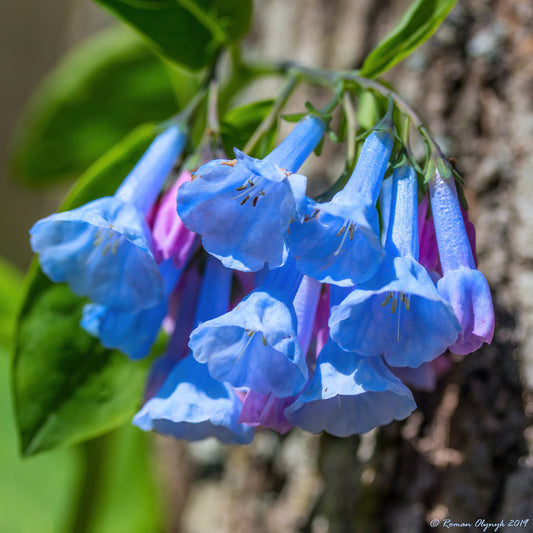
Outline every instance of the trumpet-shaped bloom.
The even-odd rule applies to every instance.
[[[238,422],[242,405],[234,390],[227,384],[216,380],[211,377],[206,365],[199,364],[190,354],[175,366],[155,396],[151,398],[135,416],[132,422],[145,431],[154,430],[159,433],[193,441],[213,436],[222,442],[229,444],[247,444],[251,442],[254,434],[253,429]]]
[[[203,166],[195,173],[193,181],[180,187],[178,191],[178,213],[188,228],[201,235],[204,248],[210,253],[221,260],[225,266],[244,271],[257,271],[262,269],[267,262],[271,269],[283,265],[287,257],[287,248],[283,233],[296,214],[295,197],[303,196],[306,185],[306,177],[291,173],[296,171],[318,143],[324,132],[324,123],[316,117],[303,118],[284,141],[262,161],[251,158],[236,150],[237,159],[233,161],[219,160],[212,161]]]
[[[313,377],[293,404],[285,409],[285,414],[291,423],[311,433],[318,433],[323,430],[331,434],[342,437],[357,433],[364,433],[377,426],[407,417],[416,407],[412,394],[386,367],[380,357],[365,357],[358,354],[345,352],[330,339],[319,355]]]
[[[378,214],[375,206],[394,142],[392,134],[387,131],[373,131],[365,142],[353,173],[344,189],[339,192],[328,202],[318,203],[306,196],[300,203],[299,210],[305,216],[301,219],[296,219],[290,226],[287,236],[291,255],[297,258],[298,268],[304,273],[321,281],[344,286],[348,286],[368,280],[377,270],[384,256],[384,251],[380,243]]]
[[[133,359],[139,359],[148,355],[160,329],[168,307],[168,299],[182,273],[182,269],[177,269],[170,259],[160,265],[160,270],[164,283],[164,297],[161,302],[154,307],[147,309],[143,309],[135,313],[130,313],[123,311],[117,311],[101,304],[88,304],[84,306],[80,324],[86,331],[99,338],[102,345],[107,348],[118,349]]]
[[[419,261],[430,273],[433,279],[438,280],[442,275],[442,270],[440,262],[436,233],[432,213],[428,217],[429,199],[429,195],[425,195],[419,206]],[[461,207],[461,212],[468,239],[472,252],[474,263],[477,268],[477,262],[474,225],[469,221],[468,212]]]
[[[30,229],[31,245],[34,252],[38,253],[41,266],[46,275],[55,282],[67,282],[75,294],[88,296],[91,300],[117,310],[132,312],[156,306],[163,297],[163,282],[151,251],[151,236],[144,218],[158,194],[165,179],[182,149],[185,141],[185,135],[179,127],[173,125],[157,137],[144,155],[113,196],[98,199],[76,209],[55,214],[39,221]]]
[[[135,312],[119,311],[104,305],[91,303],[84,306],[81,326],[93,335],[99,337],[102,344],[108,348],[117,348],[135,360],[148,355],[160,329],[168,309],[170,296],[179,281],[197,242],[195,234],[186,230],[175,211],[177,187],[189,177],[185,173],[164,196],[152,218],[153,246],[157,252],[156,257],[157,262],[163,261],[158,267],[163,280],[164,290],[163,298],[156,306]]]
[[[248,444],[253,438],[253,429],[238,422],[243,404],[234,390],[229,384],[218,381],[212,378],[206,365],[199,363],[190,354],[177,362],[156,394],[152,396],[135,416],[133,422],[143,430],[154,430],[160,433],[193,441],[213,436],[224,443],[233,444]],[[214,258],[207,263],[196,313],[196,323],[200,322],[228,309],[232,273],[221,266]],[[176,333],[180,338],[172,338],[170,344],[180,344],[183,332],[178,327]]]
[[[329,323],[331,336],[344,350],[353,351],[368,356],[383,355],[390,366],[401,366],[416,367],[437,357],[456,341],[460,327],[451,307],[439,294],[427,271],[416,260],[418,249],[417,208],[417,187],[416,174],[411,167],[403,166],[396,169],[393,176],[393,195],[391,217],[386,245],[388,255],[373,278],[357,286],[340,305],[332,310]]]
[[[230,312],[201,324],[191,334],[189,345],[195,358],[200,362],[208,364],[210,373],[214,378],[228,382],[235,387],[246,387],[259,393],[282,397],[294,395],[302,389],[307,379],[308,373],[305,357],[297,338],[297,317],[292,303],[303,275],[296,270],[293,261],[289,261],[285,266],[269,272],[262,285],[245,298],[241,303]]]
[[[474,258],[459,205],[454,179],[443,179],[437,171],[430,181],[430,194],[440,259],[444,276],[437,283],[438,291],[451,305],[459,321],[461,328],[457,341],[449,347],[452,352],[466,354],[476,350],[485,342],[490,343],[494,332],[494,312],[490,290],[485,278],[476,268]]]
[[[240,421],[255,426],[259,425],[273,429],[282,434],[287,432],[292,426],[285,416],[284,411],[287,406],[294,402],[296,396],[290,396],[279,399],[271,394],[262,394],[251,389],[246,395],[243,404]],[[321,289],[321,284],[314,279],[304,276],[294,300],[294,306],[298,322],[298,340],[304,354],[308,352],[315,321]]]

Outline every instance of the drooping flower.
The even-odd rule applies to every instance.
[[[306,177],[294,174],[318,143],[324,132],[324,123],[316,117],[305,117],[296,126],[283,142],[263,160],[254,159],[236,150],[237,159],[232,161],[222,160],[212,161],[203,166],[195,173],[193,181],[180,187],[178,191],[178,213],[188,228],[201,235],[204,249],[221,260],[226,267],[244,271],[259,271],[267,264],[271,269],[285,264],[287,256],[287,248],[283,233],[292,218],[296,216],[295,196],[303,195],[306,187]]]
[[[293,403],[296,397],[292,396],[277,398],[271,394],[262,394],[254,390],[249,390],[245,397],[241,414],[240,421],[250,425],[267,427],[275,430],[282,434],[286,433],[292,426],[285,416],[284,411],[286,407]],[[307,355],[314,327],[315,317],[320,296],[321,286],[317,281],[310,277],[304,276],[294,300],[294,304],[298,325],[298,340],[304,354]]]
[[[151,250],[150,234],[145,217],[184,146],[185,135],[180,126],[172,125],[157,137],[113,196],[101,198],[72,210],[55,214],[39,221],[30,229],[31,245],[34,252],[38,253],[41,266],[46,275],[55,282],[67,282],[75,294],[88,296],[92,301],[117,310],[133,312],[158,305],[163,295],[163,282]]]
[[[419,205],[419,261],[430,273],[435,282],[442,277],[442,270],[440,261],[434,222],[432,213],[428,214],[430,203],[429,194],[426,194]],[[476,234],[474,225],[470,222],[467,211],[460,204],[461,213],[465,227],[466,232],[472,252],[474,263],[477,268],[476,241]]]
[[[293,305],[293,301],[303,276],[295,267],[294,260],[290,260],[284,266],[269,272],[261,286],[248,295],[241,303],[230,312],[201,324],[191,334],[189,345],[195,358],[202,363],[207,363],[210,373],[214,378],[231,383],[235,387],[246,387],[264,395],[271,394],[277,397],[285,397],[297,394],[303,387],[309,375],[304,354],[297,339],[297,318]]]
[[[331,337],[342,349],[359,353],[366,356],[383,355],[389,365],[415,367],[440,355],[456,340],[460,327],[450,306],[439,294],[427,271],[418,263],[417,184],[416,174],[411,166],[403,165],[394,170],[391,218],[385,247],[388,254],[373,278],[357,286],[340,305],[332,310],[329,324]]]
[[[123,311],[117,311],[104,305],[91,303],[84,305],[80,325],[91,334],[99,338],[103,346],[112,349],[118,349],[133,359],[139,359],[148,355],[161,327],[164,318],[167,313],[168,299],[182,273],[182,269],[177,269],[170,259],[158,266],[164,283],[164,296],[160,303],[150,309],[143,309],[134,313],[130,313]]]
[[[190,354],[177,362],[156,394],[149,399],[133,419],[133,423],[145,431],[152,430],[164,434],[193,441],[213,436],[226,444],[249,444],[253,438],[253,429],[238,422],[243,403],[229,384],[214,380],[209,373],[207,366],[197,362]],[[226,310],[229,304],[232,273],[220,265],[217,260],[210,258],[207,263],[196,313],[196,322],[200,322]],[[183,332],[177,330],[180,339]]]
[[[327,432],[337,436],[346,436],[356,433],[364,433],[377,426],[407,417],[417,407],[410,391],[387,368],[379,356],[365,357],[353,352],[343,351],[331,338],[322,349],[318,357],[313,376],[295,402],[285,409],[285,415],[292,424],[312,433]],[[335,288],[332,292],[332,303],[339,303],[339,290]]]
[[[450,346],[450,351],[461,354],[467,354],[478,349],[485,342],[490,344],[494,331],[494,312],[490,290],[485,277],[476,267],[472,251],[459,205],[454,179],[444,179],[437,170],[429,183],[432,209],[443,276],[437,283],[439,294],[450,303],[459,321],[461,328],[457,342]]]
[[[306,196],[300,204],[299,210],[305,215],[301,220],[297,219],[290,225],[287,235],[291,255],[297,258],[298,268],[304,273],[320,281],[345,286],[353,285],[369,279],[377,270],[385,253],[380,243],[379,221],[376,205],[381,185],[395,140],[389,130],[373,131],[365,141],[354,171],[345,187],[328,202],[318,203]]]
[[[81,325],[87,331],[98,338],[105,347],[118,349],[133,359],[138,359],[148,355],[167,313],[170,295],[178,283],[197,244],[196,235],[186,229],[176,213],[176,197],[177,187],[189,178],[188,173],[183,173],[175,185],[164,195],[152,217],[152,242],[156,261],[159,265],[159,270],[163,280],[164,290],[163,298],[156,306],[135,312],[119,311],[101,304],[90,303],[84,306]]]

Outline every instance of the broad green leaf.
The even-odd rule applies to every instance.
[[[23,278],[21,273],[13,266],[4,259],[0,257],[0,347],[9,351],[16,316],[22,291],[22,286]]]
[[[145,122],[157,122],[165,120],[178,112],[173,81],[166,66],[143,42],[135,33],[123,27],[104,31],[67,55],[35,92],[19,125],[13,148],[13,172],[25,183],[38,186],[78,176],[136,126]],[[172,78],[180,74],[174,72]]]
[[[414,49],[427,40],[436,30],[454,6],[458,0],[415,0],[396,26],[376,47],[366,58],[360,72],[362,76],[373,78],[388,70],[411,53]]]
[[[251,0],[94,0],[100,5],[141,33],[155,50],[175,62],[193,70],[200,69],[208,65],[223,45],[233,42],[246,35],[250,27],[252,6]]]
[[[65,531],[65,526],[70,518],[70,512],[79,488],[79,480],[83,470],[82,458],[76,449],[56,450],[31,459],[22,459],[18,454],[16,429],[13,417],[13,409],[9,387],[9,359],[6,353],[0,353],[0,425],[2,429],[0,433],[0,532],[35,533],[60,533]]]
[[[265,100],[251,103],[231,109],[224,115],[221,121],[221,133],[226,153],[230,156],[233,154],[233,148],[242,149],[246,144],[256,129],[268,114],[272,107],[274,100]]]
[[[66,285],[52,283],[40,270],[35,260],[27,276],[25,292],[15,334],[14,365],[14,396],[22,450],[25,455],[31,455],[39,451],[83,441],[119,426],[133,415],[141,400],[147,368],[144,362],[131,362],[121,353],[104,349],[97,340],[78,326],[85,300],[74,295]],[[154,137],[154,126],[144,125],[136,130],[93,165],[74,187],[61,208],[68,209],[81,205],[97,197],[112,194]]]

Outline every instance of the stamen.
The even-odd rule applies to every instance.
[[[94,246],[99,246],[102,242],[104,238],[104,237],[102,234],[101,230],[97,230],[96,234],[95,232],[94,242]]]
[[[247,335],[249,338],[249,339],[244,347],[240,353],[237,358],[234,362],[235,365],[240,359],[248,347],[254,336],[256,332],[252,330],[253,331],[248,331]]]
[[[340,230],[337,232],[336,237],[340,237],[344,232],[346,230],[346,226],[342,226]]]
[[[315,218],[320,213],[320,209],[315,209],[312,214],[310,218]]]
[[[401,295],[401,299],[407,311],[411,310],[410,309],[410,302],[409,298],[407,294],[402,293]]]
[[[350,223],[349,228],[349,233],[351,242],[352,241],[354,237],[355,229],[355,227],[353,223]]]
[[[240,204],[241,206],[245,204],[246,202],[250,197],[250,195],[247,195],[242,201]]]
[[[392,292],[388,292],[386,295],[385,300],[382,302],[381,306],[383,307],[387,306],[389,302],[393,296],[393,294]]]
[[[257,203],[259,197],[257,196],[255,197],[254,198],[252,202],[253,207],[255,207]]]
[[[347,235],[348,235],[345,231],[341,241],[339,245],[335,251],[333,255],[336,256],[339,254],[342,248],[345,241]]]
[[[228,161],[222,161],[221,164],[224,165],[228,166],[233,167],[236,165],[236,159]]]
[[[245,184],[241,186],[237,188],[236,187],[236,191],[240,191],[245,190],[248,186],[249,185]]]
[[[267,346],[267,340],[265,336],[263,334],[262,339],[262,341],[264,346]]]
[[[265,193],[262,189],[259,193],[259,195],[264,196],[265,196]]]
[[[111,253],[114,255],[115,255],[120,244],[121,243],[120,238],[117,238],[113,244],[111,249]]]
[[[397,308],[398,301],[397,298],[394,298],[392,301],[391,312],[394,314]]]
[[[110,243],[107,243],[104,247],[102,251],[102,256],[105,256],[109,250],[110,246],[111,246]]]
[[[254,183],[251,179],[248,179],[247,181],[250,186],[250,187],[254,187],[255,184]]]

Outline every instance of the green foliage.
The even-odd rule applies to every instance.
[[[150,457],[147,435],[129,423],[114,432],[84,444],[82,448],[87,466],[77,509],[69,530],[76,533],[160,533],[163,529],[163,514],[161,494],[155,482]]]
[[[73,449],[59,450],[28,460],[22,459],[18,456],[16,430],[12,413],[12,405],[9,387],[9,357],[0,347],[0,424],[2,428],[0,435],[0,498],[2,505],[0,515],[0,532],[35,533],[59,533],[64,530],[62,526],[70,519],[70,510],[75,498],[83,465],[79,452]]]
[[[251,103],[231,109],[224,116],[221,122],[221,134],[225,150],[228,155],[232,156],[234,147],[242,150],[256,129],[266,117],[272,108],[274,101],[270,99]],[[265,148],[261,145],[260,149]],[[258,155],[256,153],[251,155]]]
[[[0,349],[9,350],[10,347],[12,334],[21,294],[22,290],[22,276],[19,271],[5,260],[0,257]]]
[[[154,49],[174,62],[194,70],[203,68],[209,64],[223,45],[233,42],[246,35],[250,27],[252,7],[251,0],[94,0],[100,5],[141,33]]]
[[[114,28],[99,34],[70,53],[56,68],[36,91],[19,126],[13,150],[13,169],[16,175],[27,184],[40,186],[64,179],[76,177],[84,171],[99,157],[119,141],[133,128],[142,123],[162,121],[177,113],[178,109],[174,88],[177,78],[184,79],[185,75],[174,70],[170,72],[166,65],[132,32],[124,28]],[[180,104],[185,103],[196,88],[190,86],[188,95],[181,95]]]
[[[89,533],[157,533],[162,530],[163,517],[160,494],[154,480],[146,435],[129,424],[105,437],[91,442],[80,448],[71,448],[51,451],[29,459],[23,459],[18,456],[16,430],[12,414],[12,406],[9,388],[9,357],[0,348],[0,422],[2,429],[0,436],[0,499],[2,506],[0,517],[0,531],[24,533],[59,533],[75,530],[70,527],[77,527],[83,521],[82,531]],[[76,506],[79,499],[77,514],[73,522],[73,510]],[[99,458],[95,461],[94,449],[98,449]]]
[[[14,381],[15,403],[23,454],[28,455],[44,450],[85,440],[110,430],[122,424],[133,415],[141,400],[147,369],[144,363],[132,363],[121,353],[104,349],[98,340],[84,332],[79,325],[84,299],[75,296],[66,285],[53,283],[43,274],[35,260],[27,276],[26,289],[15,336]],[[120,183],[153,139],[154,127],[146,124],[136,130],[91,167],[69,194],[62,208],[69,209],[83,204],[97,197],[113,194]]]
[[[458,0],[416,0],[410,7],[395,27],[376,47],[367,57],[362,66],[360,73],[364,77],[374,78],[388,70],[411,53],[417,47],[428,39],[436,30],[454,6]]]

